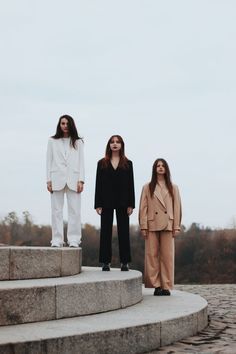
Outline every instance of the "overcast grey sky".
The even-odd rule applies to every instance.
[[[136,209],[131,218],[131,224],[138,224],[137,214],[141,188],[150,178],[153,161],[158,157],[163,157],[169,162],[173,180],[180,188],[183,206],[183,224],[188,227],[193,221],[209,227],[232,227],[236,216],[236,166],[235,161],[236,103],[236,2],[232,0],[96,0],[52,0],[48,1],[16,0],[2,0],[0,16],[0,44],[1,48],[0,83],[1,151],[0,218],[14,210],[20,215],[26,209],[32,214],[34,223],[50,224],[50,196],[46,190],[45,171],[45,156],[48,137],[54,133],[59,116],[65,113],[72,115],[85,142],[86,180],[82,203],[82,222],[99,226],[99,217],[93,209],[94,187],[97,160],[103,156],[108,138],[114,134],[121,134],[126,144],[126,154],[134,163],[136,199]]]

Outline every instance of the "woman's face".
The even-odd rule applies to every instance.
[[[164,175],[166,171],[165,168],[165,167],[162,161],[158,161],[156,168],[157,175]]]
[[[113,137],[110,143],[110,149],[113,151],[120,151],[121,149],[121,143],[117,137]]]
[[[62,118],[60,122],[60,127],[63,133],[64,134],[68,134],[69,132],[68,124],[68,120],[66,118]]]

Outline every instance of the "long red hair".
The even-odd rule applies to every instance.
[[[102,167],[107,168],[110,162],[112,155],[112,151],[110,147],[110,145],[113,139],[116,138],[118,139],[119,143],[121,143],[121,148],[119,151],[119,156],[120,158],[119,163],[119,167],[123,168],[127,168],[128,166],[128,160],[126,156],[125,155],[125,146],[123,138],[119,135],[112,135],[109,139],[107,143],[105,152],[105,156],[102,160]]]

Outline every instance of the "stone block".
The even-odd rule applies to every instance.
[[[8,280],[9,278],[9,255],[10,253],[9,248],[1,247],[0,248],[0,280]]]
[[[131,279],[127,279],[127,280],[121,282],[121,307],[124,308],[128,306],[130,306],[139,302],[142,300],[142,290],[141,292],[142,286],[142,277],[140,274],[140,277],[136,277]]]
[[[61,269],[61,276],[75,275],[81,272],[82,256],[82,249],[80,248],[72,248],[68,249],[64,249],[62,250]]]
[[[111,335],[106,331],[101,331],[90,333],[85,333],[77,336],[75,335],[51,341],[47,341],[47,354],[72,354],[76,353],[97,354],[119,354],[124,353],[135,354],[147,352],[152,350],[160,347],[160,324],[153,324],[151,325],[146,325],[134,327],[124,327],[113,330]]]
[[[198,317],[198,332],[203,330],[203,329],[207,327],[208,323],[207,306],[204,308],[200,311],[199,310]]]
[[[161,346],[165,346],[175,342],[184,338],[192,336],[197,333],[197,314],[192,314],[194,315],[190,315],[173,319],[166,321],[161,322]]]
[[[10,248],[10,279],[31,279],[36,278],[57,277],[61,275],[61,253],[60,249],[32,247],[19,247],[15,248]]]
[[[36,288],[27,287],[23,288],[17,287],[1,290],[0,291],[0,326],[9,325],[28,322],[47,321],[48,320],[55,319],[55,287],[34,287]]]
[[[120,281],[104,281],[102,282],[93,282],[73,284],[68,284],[57,286],[57,291],[56,289],[57,297],[56,301],[57,317],[55,318],[60,318],[71,317],[102,312],[110,310],[117,309],[121,307],[120,295]]]

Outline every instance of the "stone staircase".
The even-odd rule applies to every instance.
[[[0,353],[9,354],[75,354],[79,353],[94,354],[99,353],[104,354],[113,353],[124,354],[149,352],[186,337],[192,336],[207,326],[207,302],[199,296],[179,291],[173,291],[171,297],[153,297],[153,289],[143,289],[142,284],[142,274],[137,271],[122,272],[118,269],[113,269],[109,272],[102,272],[100,268],[81,267],[82,250],[78,248],[20,247],[0,247]]]

